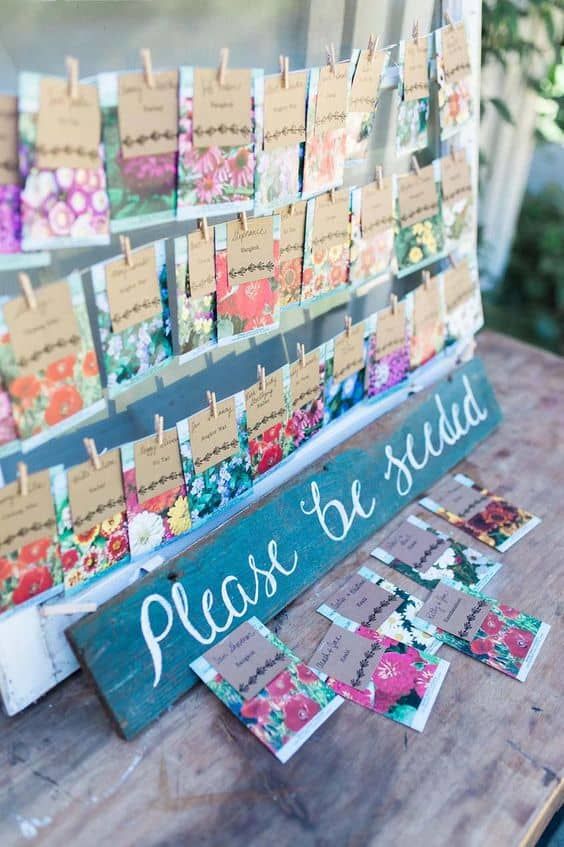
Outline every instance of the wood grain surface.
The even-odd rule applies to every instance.
[[[551,631],[524,685],[443,646],[439,654],[452,663],[424,733],[419,734],[347,702],[285,766],[277,762],[202,685],[194,689],[147,731],[130,743],[118,739],[85,676],[78,674],[15,719],[0,718],[0,844],[82,845],[169,845],[313,847],[378,845],[404,847],[418,843],[433,847],[508,847],[532,845],[563,798],[563,766],[561,633],[564,533],[561,502],[564,478],[564,361],[498,335],[483,333],[478,344],[506,418],[501,427],[458,467],[472,478],[541,516],[544,522],[501,558],[505,565],[486,591],[551,623]],[[370,550],[408,513],[418,513],[430,523],[464,537],[429,513],[410,506],[273,620],[273,629],[297,652],[308,657],[329,623],[313,610],[350,572],[368,560]],[[377,570],[424,599],[428,592],[371,559]],[[379,434],[390,432],[402,409],[377,423]],[[361,445],[366,432],[351,441]]]

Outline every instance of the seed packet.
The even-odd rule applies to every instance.
[[[362,162],[367,159],[370,138],[374,125],[382,79],[388,65],[390,55],[388,51],[379,51],[371,48],[364,50],[354,50],[351,57],[351,64],[354,69],[351,84],[346,122],[346,164]]]
[[[207,239],[198,231],[173,239],[177,305],[178,343],[182,362],[211,349],[217,342],[215,253],[213,228],[209,227]]]
[[[187,490],[185,484],[177,430],[174,428],[163,432],[161,444],[157,434],[141,440],[129,443],[121,447],[124,486],[130,547],[132,557],[139,557],[154,550],[188,532],[191,525],[188,509]]]
[[[12,408],[10,395],[1,379],[0,381],[0,457],[7,452],[12,445],[15,450],[17,443],[17,430]],[[0,347],[4,343],[2,338],[0,338]]]
[[[219,83],[217,70],[181,67],[180,74],[178,200],[177,218],[185,220],[205,216],[230,214],[253,209],[254,194],[255,151],[257,111],[261,106],[259,86],[262,82],[263,70],[226,69],[223,86]]]
[[[43,286],[34,293],[38,308],[32,308],[23,296],[7,301],[0,309],[0,373],[10,396],[13,415],[20,438],[40,440],[73,426],[104,408],[98,364],[93,342],[80,274],[74,272],[65,280]]]
[[[77,86],[76,99],[71,94],[67,80],[26,72],[19,75],[19,122],[20,170],[23,184],[20,200],[23,251],[91,246],[109,243],[109,208],[104,163],[104,146],[100,142],[100,107],[96,85],[83,83]]]
[[[550,629],[549,625],[532,616],[511,607],[451,580],[444,580],[434,590],[418,613],[414,623],[444,643],[520,681],[524,682]]]
[[[410,367],[414,369],[421,366],[441,352],[445,345],[445,326],[439,281],[439,277],[431,277],[406,297],[409,312],[411,329],[410,338]]]
[[[409,515],[381,544],[372,551],[371,555],[397,571],[406,575],[420,585],[432,589],[443,579],[451,579],[475,590],[482,590],[502,566],[500,562],[493,561],[487,556],[438,531],[414,515]]]
[[[253,477],[261,476],[279,464],[290,452],[290,444],[286,434],[286,427],[288,420],[288,410],[285,396],[288,366],[275,371],[245,390],[245,404],[251,466]]]
[[[302,287],[302,303],[318,298],[344,288],[348,282],[350,250],[350,193],[348,189],[342,189],[324,194],[309,200],[306,215],[306,225],[303,278]]]
[[[164,240],[132,252],[132,265],[128,265],[125,256],[95,265],[91,269],[99,329],[107,381],[110,396],[114,396],[124,387],[128,387],[132,382],[169,363],[172,356],[171,328]]]
[[[429,99],[429,71],[428,66],[429,58],[430,40],[428,36],[399,42],[399,60],[400,80],[398,92],[398,104],[396,134],[396,150],[398,156],[421,150],[428,145]]]
[[[363,399],[365,390],[365,366],[367,343],[366,327],[364,321],[350,327],[324,345],[324,426],[338,418]]]
[[[441,140],[446,140],[456,133],[472,119],[474,111],[472,89],[472,71],[468,44],[464,22],[462,22],[435,30],[439,117]]]
[[[217,294],[217,322],[218,342],[228,342],[234,339],[272,330],[278,325],[280,312],[279,293],[280,255],[280,216],[273,216],[249,219],[246,231],[239,219],[215,226],[215,251]]]
[[[307,112],[307,126],[303,181],[303,197],[311,197],[342,185],[344,177],[346,150],[346,117],[352,65],[350,60],[319,68],[310,69]]]
[[[351,285],[355,287],[360,286],[393,271],[395,266],[394,255],[394,212],[393,189],[391,177],[351,190],[351,243],[349,276]]]
[[[308,662],[337,694],[368,709],[418,731],[423,731],[449,666],[449,662],[383,635],[367,630],[352,632],[333,623]]]
[[[271,213],[280,207],[297,201],[301,193],[301,172],[303,161],[306,132],[306,107],[308,80],[308,71],[299,71],[285,75],[281,73],[266,77],[258,83],[263,107],[257,110],[257,132],[254,211],[255,215]]]
[[[281,308],[299,304],[302,294],[302,286],[307,202],[303,201],[280,209],[280,266],[279,299]]]
[[[19,480],[0,487],[0,614],[31,601],[43,601],[59,592],[62,580],[62,572],[52,492],[53,478],[60,470],[60,466],[29,475],[27,479],[27,493],[22,494]]]
[[[368,567],[363,566],[326,600],[317,611],[338,625],[353,632],[383,635],[421,651],[433,654],[439,649],[441,643],[414,625],[413,620],[424,602],[386,580]]]
[[[512,505],[502,497],[491,492],[475,483],[468,477],[462,474],[448,476],[438,484],[433,493],[437,500],[427,497],[420,500],[420,504],[434,513],[439,515],[452,524],[472,535],[478,540],[502,552],[506,551],[541,522],[540,518],[521,508]]]
[[[395,177],[396,222],[395,251],[398,264],[398,276],[402,276],[424,267],[444,255],[445,249],[437,171],[438,167],[432,164],[421,169],[417,172]]]
[[[447,251],[470,252],[475,249],[476,237],[475,205],[471,170],[465,150],[454,150],[448,155],[443,157],[439,162],[441,174],[441,208],[445,239],[445,246]]]
[[[90,460],[67,470],[60,469],[54,480],[54,496],[65,593],[71,593],[82,588],[96,578],[112,569],[129,562],[130,558],[126,509],[122,477],[122,469],[119,450],[111,450],[100,455],[100,466],[97,470]]]
[[[190,516],[193,526],[197,526],[210,516],[250,490],[252,485],[252,477],[243,391],[217,404],[215,418],[211,409],[207,408],[187,419],[180,421],[177,426],[187,490]]]
[[[280,640],[257,619],[253,617],[232,631],[225,639],[214,646],[189,666],[210,689],[280,762],[286,762],[343,702],[331,689]]]
[[[111,232],[119,232],[168,222],[175,219],[178,151],[178,70],[154,73],[154,84],[152,88],[141,71],[98,74],[98,84],[102,114],[102,134],[106,155],[106,172],[111,214]]]
[[[478,276],[476,256],[463,258],[454,265],[444,270],[442,274],[443,294],[446,316],[447,340],[456,341],[470,337],[479,331],[484,322],[483,308]]]
[[[306,442],[322,428],[324,417],[324,372],[322,356],[323,348],[318,348],[305,355],[303,361],[300,359],[290,364],[286,389],[289,408],[289,415],[285,430],[285,454],[289,455]]]
[[[409,372],[409,335],[405,302],[401,301],[386,309],[379,311],[369,322],[369,332],[366,373],[366,395],[369,399],[379,397],[402,386],[407,380]]]

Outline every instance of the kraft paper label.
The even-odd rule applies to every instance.
[[[118,77],[118,115],[121,150],[124,159],[136,157],[172,153],[178,149],[178,71],[167,71],[154,74],[154,88],[149,87],[143,73],[123,74]]]
[[[334,380],[338,382],[344,381],[361,370],[364,366],[364,324],[361,322],[351,327],[348,335],[344,332],[335,338],[334,347],[333,376]]]
[[[325,602],[329,607],[346,618],[358,624],[375,630],[388,619],[393,612],[403,603],[402,599],[367,580],[358,574],[355,574]]]
[[[465,151],[460,150],[444,157],[441,161],[441,171],[442,193],[443,201],[446,203],[454,202],[472,195],[472,179],[470,166]]]
[[[97,87],[93,85],[79,85],[77,99],[70,98],[68,80],[47,77],[40,80],[39,112],[37,122],[37,142],[36,146],[37,164],[38,168],[55,169],[61,167],[95,169],[99,168],[101,164],[99,149],[101,134],[101,119]]]
[[[426,530],[404,521],[385,541],[381,547],[394,558],[418,571],[424,572],[434,565],[449,548],[449,543],[430,532]]]
[[[424,328],[436,323],[440,315],[440,294],[438,284],[438,278],[434,277],[429,282],[427,288],[423,285],[419,286],[414,292],[414,331],[416,335]]]
[[[199,230],[188,234],[188,264],[189,286],[189,296],[196,299],[216,293],[214,237],[214,231],[210,226],[208,241]]]
[[[220,86],[217,70],[195,68],[194,73],[193,125],[193,143],[196,148],[215,146],[244,146],[252,141],[252,116],[251,71],[246,69],[226,70],[224,84]]]
[[[306,355],[304,365],[299,361],[293,363],[290,368],[290,375],[292,406],[293,411],[297,410],[319,398],[320,390],[320,367],[319,352],[315,350]]]
[[[184,481],[178,438],[176,428],[172,428],[163,433],[163,444],[159,445],[156,434],[134,444],[134,455],[137,492],[139,504],[157,496],[168,492],[182,485]]]
[[[20,482],[16,481],[0,488],[0,556],[12,553],[26,545],[43,538],[55,536],[56,524],[51,488],[49,470],[28,475],[28,493],[23,497],[20,492]]]
[[[319,134],[336,129],[341,129],[345,127],[348,102],[348,82],[349,62],[335,64],[334,72],[328,64],[320,69],[316,107],[314,133]]]
[[[284,88],[282,74],[265,78],[264,107],[264,150],[295,145],[305,141],[306,131],[305,121],[306,113],[307,79],[307,71],[288,74],[288,88]]]
[[[375,181],[364,186],[361,190],[361,230],[364,238],[368,238],[393,227],[394,223],[392,179],[388,177],[383,180],[381,189]]]
[[[392,353],[406,346],[406,325],[405,304],[401,302],[397,304],[394,312],[389,308],[378,313],[376,328],[376,358],[379,359]]]
[[[412,40],[406,41],[405,46],[403,75],[404,85],[404,100],[411,101],[423,98],[429,96],[429,78],[428,67],[427,38],[420,38],[416,41]]]
[[[399,177],[398,182],[400,221],[401,227],[410,226],[414,223],[438,214],[438,198],[433,166],[433,164],[420,169],[419,173],[412,173]]]
[[[86,533],[96,526],[125,510],[125,502],[120,451],[116,449],[100,455],[101,468],[97,471],[90,460],[69,470],[67,474],[70,508],[74,532],[78,534]]]
[[[235,220],[227,223],[227,255],[229,284],[235,285],[272,276],[274,272],[274,245],[273,216],[267,216],[248,220],[248,230],[244,230],[241,221]]]
[[[331,192],[319,195],[315,199],[312,243],[314,250],[327,248],[334,245],[341,245],[349,240],[349,207],[350,199],[348,189],[342,189],[334,192],[334,199],[331,199]]]
[[[113,331],[120,332],[130,327],[151,319],[162,311],[154,248],[151,246],[132,253],[132,267],[128,266],[125,259],[121,257],[107,264],[105,268],[106,284]]]
[[[374,51],[372,60],[370,56],[370,51],[366,49],[361,51],[353,77],[349,101],[349,112],[369,112],[374,110],[379,91],[381,78],[387,54],[381,51]]]
[[[306,200],[295,204],[291,214],[289,207],[283,208],[280,213],[281,221],[280,255],[281,261],[286,261],[297,258],[302,258],[304,253],[306,209],[307,205]]]
[[[455,266],[444,271],[443,275],[444,289],[447,313],[450,313],[460,305],[470,299],[474,294],[476,290],[476,284],[472,276],[469,264],[467,259],[463,259]]]
[[[484,599],[477,598],[456,590],[445,584],[439,583],[416,615],[443,630],[466,641],[470,641],[474,638],[490,609],[488,602]]]
[[[239,449],[238,433],[235,402],[235,398],[229,398],[217,404],[217,417],[213,418],[211,408],[206,408],[189,419],[189,428],[192,456],[196,473],[202,473],[209,468],[217,465],[233,456]]]
[[[14,185],[19,183],[18,144],[18,121],[17,100],[15,96],[0,94],[0,185]]]
[[[461,483],[452,476],[448,476],[437,485],[433,491],[433,498],[446,510],[464,519],[469,520],[487,507],[491,499],[488,494],[484,494],[472,487],[467,486]]]
[[[467,36],[463,22],[459,22],[452,27],[448,26],[441,30],[442,53],[444,73],[446,83],[451,84],[459,81],[471,75],[471,68]]]
[[[283,371],[280,369],[266,376],[264,390],[258,382],[245,391],[245,403],[247,414],[247,424],[249,437],[256,438],[273,426],[284,421],[285,417],[285,405],[283,375]]]
[[[366,690],[385,650],[384,646],[376,642],[332,624],[308,664],[332,678],[360,690]]]

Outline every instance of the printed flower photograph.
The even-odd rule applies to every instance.
[[[346,148],[346,134],[344,129],[335,129],[321,133],[308,135],[305,150],[303,184],[303,193],[308,196],[321,193],[342,184],[344,179]]]
[[[55,532],[55,536],[46,536],[35,540],[5,555],[0,558],[0,614],[42,595],[59,585],[63,579],[58,540]]]
[[[400,385],[407,380],[409,372],[409,345],[407,339],[404,346],[382,356],[378,356],[377,331],[369,336],[366,373],[366,397],[371,398],[377,397],[388,391]]]
[[[274,240],[274,257],[275,273],[271,276],[234,285],[229,284],[227,250],[217,250],[215,259],[216,265],[217,316],[217,325],[218,341],[251,332],[273,328],[278,324],[280,307],[278,285],[280,245],[279,240]]]
[[[280,262],[279,297],[280,307],[290,306],[299,303],[302,295],[302,284],[303,258],[299,257]]]
[[[398,156],[418,151],[426,147],[428,143],[428,128],[430,99],[427,97],[409,101],[399,98],[398,103],[396,133],[396,151]]]
[[[425,323],[413,329],[410,338],[410,351],[409,356],[411,369],[419,367],[423,365],[443,350],[445,343],[445,327],[442,319],[440,316],[434,321]]]
[[[199,297],[191,297],[190,292],[188,265],[187,260],[176,264],[177,296],[177,313],[179,348],[181,354],[191,353],[209,347],[217,342],[216,293]]]
[[[21,187],[18,185],[0,185],[0,255],[19,253],[21,250],[21,234],[22,226],[20,205],[21,201]]]
[[[303,145],[297,145],[258,151],[256,158],[255,181],[255,214],[273,210],[296,201],[300,195],[300,166],[303,154],[302,150]]]
[[[350,283],[355,286],[364,284],[391,270],[394,256],[394,232],[393,227],[366,237],[362,236],[358,215],[352,215],[352,237],[350,253]]]
[[[348,411],[363,399],[365,390],[365,367],[343,380],[335,380],[334,375],[334,357],[330,356],[322,368],[324,372],[322,377],[324,385],[324,425],[328,424]]]
[[[349,243],[346,243],[317,248],[310,251],[306,250],[304,257],[304,267],[302,281],[302,303],[342,288],[348,284],[349,260]]]
[[[191,526],[186,487],[183,483],[162,494],[150,498],[139,503],[135,467],[124,457],[124,473],[123,473],[130,547],[132,556],[140,556],[156,549],[175,538],[188,532]],[[133,451],[129,459],[133,462]]]
[[[371,133],[374,126],[376,110],[365,112],[348,112],[346,120],[346,160],[350,162],[362,161],[366,159],[368,155],[369,143]]]
[[[405,227],[397,226],[395,234],[395,251],[399,270],[413,270],[429,262],[444,251],[444,236],[441,210],[438,214]]]

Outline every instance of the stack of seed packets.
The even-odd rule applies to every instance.
[[[365,630],[352,632],[333,622],[309,662],[336,693],[370,710],[384,715],[399,723],[419,731],[423,730],[450,663],[386,636]]]
[[[549,625],[530,615],[519,611],[496,600],[450,580],[444,580],[434,590],[418,612],[414,623],[448,645],[520,681],[525,680],[550,629]]]
[[[481,590],[501,568],[502,564],[438,531],[414,515],[410,515],[377,547],[371,552],[372,556],[426,588],[432,589],[445,577],[477,590]]]
[[[286,762],[344,701],[284,644],[257,619],[253,617],[232,631],[227,637],[207,651],[189,666],[231,711],[281,762]]]
[[[456,474],[441,481],[434,491],[434,495],[438,500],[426,497],[419,501],[421,505],[473,536],[483,543],[503,552],[507,550],[535,527],[541,523],[541,519],[521,508],[512,505],[503,498],[480,486],[463,474]]]
[[[383,578],[364,565],[332,594],[325,601],[317,610],[321,614],[345,629],[370,637],[375,634],[387,636],[418,650],[434,654],[442,644],[438,640],[416,627],[413,621],[424,602],[413,596]]]

